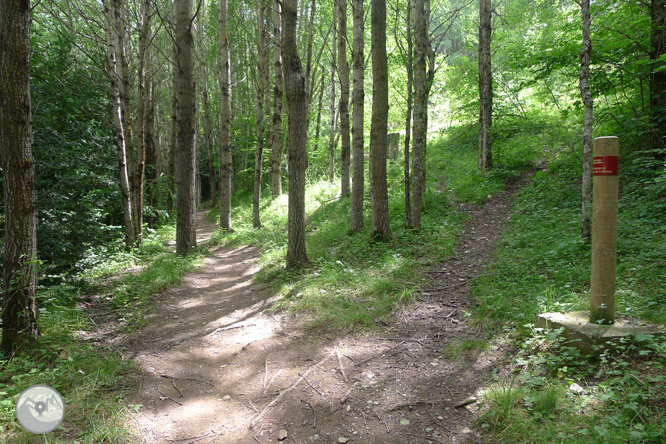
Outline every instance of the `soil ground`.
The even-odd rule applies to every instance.
[[[486,341],[481,330],[468,320],[475,305],[469,294],[469,282],[478,275],[492,251],[495,240],[509,214],[512,188],[483,204],[460,206],[470,214],[454,257],[425,274],[433,279],[416,302],[401,309],[381,331],[349,334],[313,332],[300,326],[297,316],[267,313],[273,295],[252,281],[259,269],[255,262],[258,248],[215,248],[198,271],[187,276],[182,285],[155,296],[156,305],[146,320],[146,326],[129,338],[124,338],[126,356],[139,362],[142,371],[136,377],[136,390],[127,403],[141,406],[134,415],[134,428],[141,442],[203,444],[242,443],[475,443],[483,440],[472,431],[471,421],[475,418],[477,393],[500,366],[507,351],[495,344],[484,351],[473,351],[453,360],[445,357],[441,350],[453,341],[477,340]],[[216,227],[199,217],[199,238],[209,237]]]

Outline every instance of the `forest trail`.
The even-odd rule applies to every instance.
[[[468,282],[477,275],[493,249],[494,242],[510,212],[510,197],[518,184],[482,205],[460,207],[470,215],[455,256],[426,274],[433,279],[417,302],[399,311],[392,322],[379,332],[364,332],[340,336],[330,332],[315,333],[299,327],[294,317],[266,312],[272,295],[251,281],[258,268],[255,262],[259,249],[252,247],[233,249],[216,247],[199,270],[187,276],[182,285],[156,296],[157,303],[142,329],[132,337],[127,354],[141,365],[135,392],[127,402],[139,406],[132,425],[142,442],[151,443],[373,443],[450,443],[479,442],[470,425],[476,411],[475,394],[495,367],[500,366],[505,351],[495,346],[484,352],[472,351],[457,359],[447,359],[440,351],[453,341],[482,339],[481,334],[467,319],[474,305],[468,294]],[[200,217],[200,237],[210,236],[216,227]]]

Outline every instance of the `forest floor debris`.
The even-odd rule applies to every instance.
[[[350,443],[450,443],[479,442],[470,425],[476,414],[470,404],[493,370],[502,366],[504,350],[477,348],[455,359],[441,352],[452,341],[485,340],[482,331],[469,322],[474,303],[469,294],[468,284],[481,270],[493,249],[493,244],[510,212],[510,196],[517,185],[482,205],[459,204],[459,210],[470,214],[454,257],[428,272],[432,281],[418,301],[401,309],[390,324],[378,332],[358,332],[338,337],[332,332],[313,332],[300,327],[296,315],[267,313],[273,294],[252,282],[258,270],[256,248],[214,248],[202,267],[185,278],[183,284],[156,296],[157,302],[143,329],[132,335],[126,355],[141,364],[135,393],[127,402],[142,406],[135,415],[141,441],[151,443],[196,442],[215,443],[278,442],[285,432],[296,442],[333,442],[342,437]],[[200,234],[207,237],[217,227],[200,217]],[[166,378],[175,384],[159,385]]]

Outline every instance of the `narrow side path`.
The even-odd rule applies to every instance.
[[[183,285],[156,296],[158,301],[144,328],[132,337],[127,354],[140,364],[142,371],[136,378],[136,392],[127,403],[141,406],[133,416],[134,428],[142,443],[267,443],[284,442],[307,443],[443,443],[478,442],[469,424],[474,416],[474,395],[503,356],[502,350],[477,351],[455,360],[444,358],[442,348],[457,341],[479,338],[480,332],[467,322],[474,305],[468,294],[468,283],[479,273],[510,210],[509,199],[515,187],[482,205],[461,208],[471,214],[455,257],[427,273],[433,279],[420,300],[397,313],[393,322],[380,332],[360,333],[337,337],[332,333],[317,334],[301,329],[294,317],[267,313],[271,293],[251,282],[257,270],[255,248],[215,249],[199,270],[185,277]],[[215,227],[200,218],[202,232],[213,232]]]

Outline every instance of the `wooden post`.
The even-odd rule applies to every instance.
[[[614,315],[616,276],[617,222],[618,194],[618,137],[599,137],[594,140],[593,157],[593,212],[592,245],[591,296],[590,322],[601,324],[614,324]]]

